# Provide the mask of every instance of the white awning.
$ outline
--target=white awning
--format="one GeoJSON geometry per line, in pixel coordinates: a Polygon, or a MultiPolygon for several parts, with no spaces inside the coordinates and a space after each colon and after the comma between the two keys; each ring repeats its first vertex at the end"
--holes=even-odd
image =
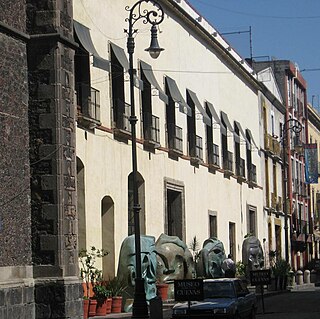
{"type": "Polygon", "coordinates": [[[203,122],[207,125],[210,126],[212,125],[211,120],[202,106],[200,102],[197,97],[196,93],[188,89],[187,90],[187,91],[190,97],[195,105],[198,109],[202,115],[203,122]]]}
{"type": "Polygon", "coordinates": [[[164,103],[168,104],[168,97],[165,93],[161,88],[156,79],[152,70],[152,67],[148,64],[142,61],[140,61],[140,63],[141,69],[149,83],[159,92],[159,97],[164,103]]]}
{"type": "Polygon", "coordinates": [[[89,28],[88,28],[82,24],[74,20],[74,29],[77,36],[81,44],[85,50],[89,53],[93,55],[93,66],[94,66],[101,69],[106,71],[110,71],[110,61],[107,60],[101,57],[97,52],[92,41],[89,28]]]}
{"type": "Polygon", "coordinates": [[[175,81],[171,78],[167,76],[166,77],[166,82],[168,86],[168,89],[170,93],[170,95],[173,101],[179,104],[179,111],[189,116],[192,116],[192,112],[190,107],[187,104],[183,98],[179,90],[175,81]]]}

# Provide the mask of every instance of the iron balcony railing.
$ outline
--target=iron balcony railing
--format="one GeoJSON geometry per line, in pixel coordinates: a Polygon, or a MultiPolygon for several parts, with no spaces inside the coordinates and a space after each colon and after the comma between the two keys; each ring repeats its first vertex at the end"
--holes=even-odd
{"type": "Polygon", "coordinates": [[[212,152],[210,153],[208,153],[208,164],[214,165],[216,166],[220,166],[220,161],[219,150],[219,146],[215,144],[213,144],[212,148],[212,152]]]}
{"type": "Polygon", "coordinates": [[[202,137],[201,137],[197,135],[194,137],[196,138],[196,142],[195,153],[196,157],[202,160],[203,160],[203,148],[202,137]]]}
{"type": "Polygon", "coordinates": [[[249,175],[248,173],[249,177],[248,175],[249,181],[250,181],[254,183],[256,183],[257,182],[256,167],[254,164],[251,164],[250,169],[248,171],[249,175]]]}
{"type": "Polygon", "coordinates": [[[119,99],[116,99],[114,105],[115,109],[114,111],[116,115],[116,128],[122,130],[123,130],[131,134],[131,125],[129,120],[131,112],[131,108],[129,104],[119,99]]]}
{"type": "Polygon", "coordinates": [[[228,171],[233,172],[233,153],[228,151],[227,151],[225,155],[225,157],[223,157],[223,168],[228,171]]]}
{"type": "Polygon", "coordinates": [[[100,122],[100,91],[96,90],[96,89],[91,87],[87,84],[81,82],[77,82],[79,83],[76,83],[76,92],[77,104],[79,108],[82,115],[100,122]]]}
{"type": "Polygon", "coordinates": [[[160,144],[160,122],[159,117],[155,116],[150,113],[146,112],[143,114],[144,124],[143,122],[144,128],[144,136],[145,140],[151,141],[155,143],[160,144]]]}
{"type": "Polygon", "coordinates": [[[236,161],[236,175],[240,177],[245,177],[245,160],[241,158],[238,158],[240,159],[236,161]]]}
{"type": "Polygon", "coordinates": [[[183,128],[179,127],[172,123],[169,123],[168,126],[168,135],[169,147],[170,149],[178,152],[181,153],[183,152],[183,148],[182,129],[183,128]]]}

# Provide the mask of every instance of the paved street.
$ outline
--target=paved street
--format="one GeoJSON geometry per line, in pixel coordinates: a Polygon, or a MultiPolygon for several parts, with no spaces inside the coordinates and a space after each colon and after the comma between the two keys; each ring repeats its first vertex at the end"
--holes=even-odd
{"type": "Polygon", "coordinates": [[[257,319],[297,319],[320,319],[320,290],[310,292],[294,292],[271,296],[265,297],[265,315],[262,314],[262,310],[261,301],[259,301],[258,308],[258,312],[257,319]]]}

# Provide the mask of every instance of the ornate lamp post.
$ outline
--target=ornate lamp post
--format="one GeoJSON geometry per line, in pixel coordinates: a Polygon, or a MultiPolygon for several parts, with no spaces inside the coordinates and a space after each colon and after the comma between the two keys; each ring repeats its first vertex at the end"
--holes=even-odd
{"type": "Polygon", "coordinates": [[[142,278],[141,263],[140,225],[140,220],[139,216],[141,207],[139,206],[137,179],[137,163],[136,140],[136,128],[137,118],[135,114],[134,81],[134,76],[136,72],[133,66],[133,56],[135,45],[133,36],[138,30],[133,28],[136,22],[141,19],[144,24],[151,24],[151,40],[150,47],[146,49],[152,58],[157,58],[164,49],[160,48],[157,39],[157,25],[163,21],[164,17],[164,13],[162,8],[158,2],[153,0],[140,0],[131,7],[127,6],[125,9],[129,12],[129,18],[125,19],[128,21],[128,30],[125,30],[128,36],[127,43],[127,48],[129,56],[130,93],[131,109],[131,115],[129,120],[131,125],[132,143],[132,164],[133,186],[133,206],[134,218],[135,240],[136,271],[134,301],[132,311],[132,318],[148,318],[148,309],[144,285],[144,279],[142,278]],[[142,5],[151,4],[151,10],[149,10],[142,5]]]}
{"type": "Polygon", "coordinates": [[[288,263],[289,261],[289,251],[288,228],[288,220],[287,197],[287,188],[288,182],[287,173],[288,175],[287,166],[287,153],[288,135],[288,131],[292,131],[298,134],[300,133],[302,129],[302,125],[301,124],[298,120],[294,119],[288,119],[284,124],[282,135],[283,157],[283,189],[284,205],[285,223],[284,227],[285,235],[285,258],[288,263]]]}

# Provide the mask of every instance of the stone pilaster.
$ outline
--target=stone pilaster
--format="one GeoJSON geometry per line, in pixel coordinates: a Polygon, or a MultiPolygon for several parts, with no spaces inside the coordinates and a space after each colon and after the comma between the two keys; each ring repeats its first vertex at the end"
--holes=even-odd
{"type": "Polygon", "coordinates": [[[73,62],[75,45],[73,41],[72,18],[72,0],[51,0],[43,1],[27,0],[28,29],[30,40],[28,47],[29,83],[30,97],[29,109],[30,129],[30,155],[32,163],[31,183],[32,231],[33,272],[35,283],[36,318],[80,318],[82,314],[82,297],[81,288],[78,278],[79,274],[77,256],[77,231],[76,192],[75,127],[73,62]]]}

